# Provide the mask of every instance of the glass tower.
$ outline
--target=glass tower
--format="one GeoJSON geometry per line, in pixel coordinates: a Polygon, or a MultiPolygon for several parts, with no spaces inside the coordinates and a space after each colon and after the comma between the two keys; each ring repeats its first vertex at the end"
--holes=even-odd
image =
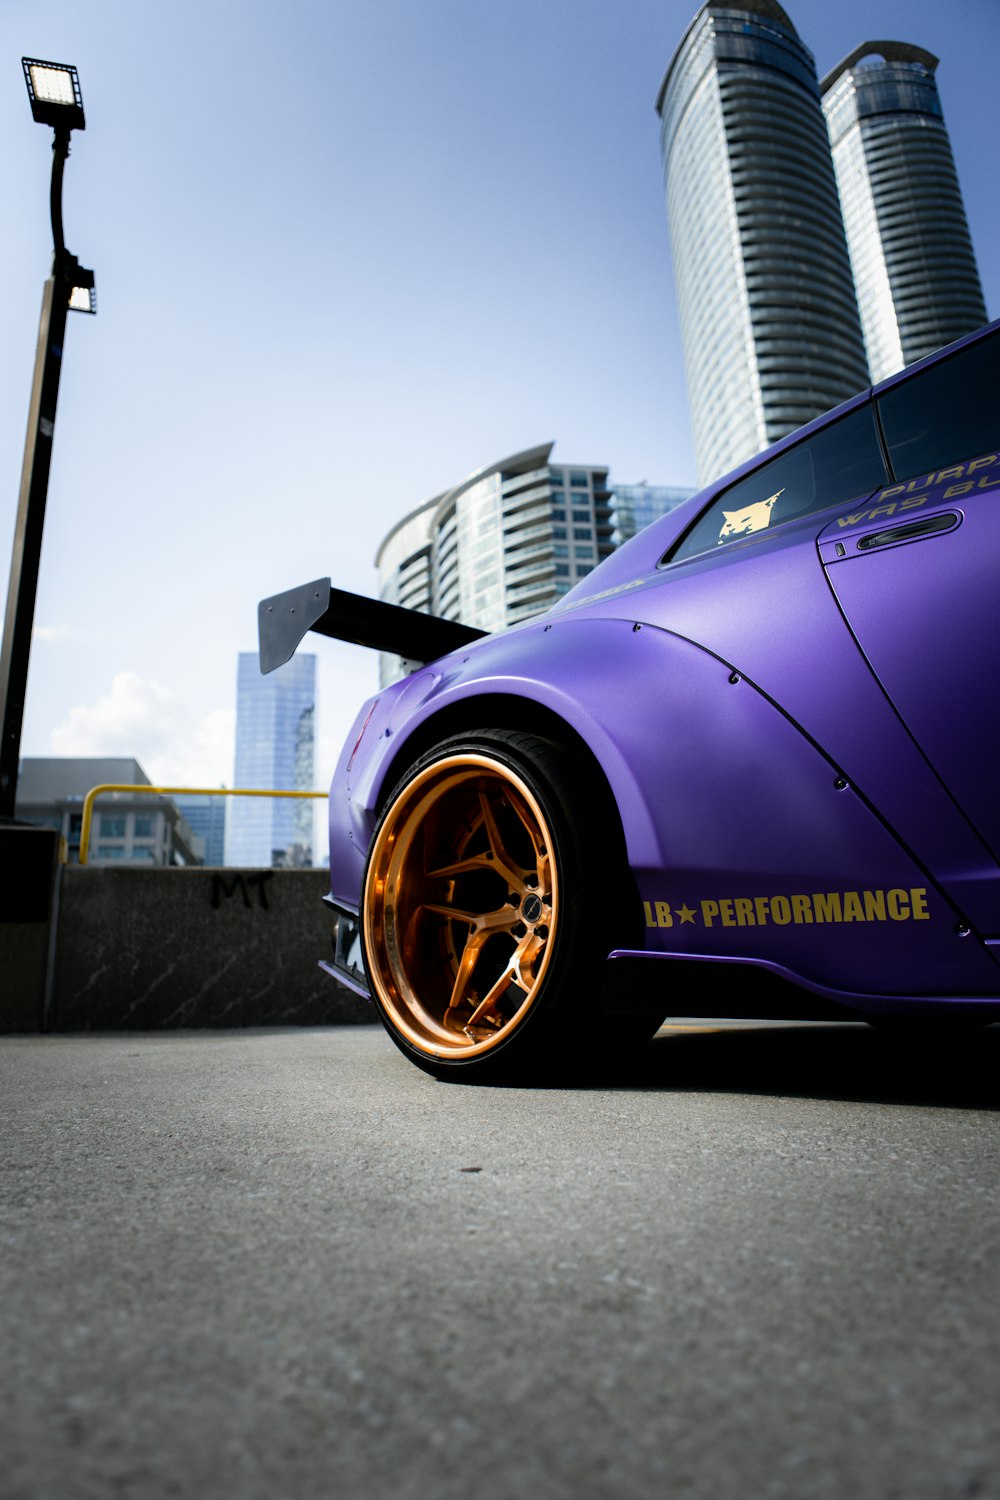
{"type": "MultiPolygon", "coordinates": [[[[235,786],[240,788],[306,791],[314,787],[315,654],[302,653],[265,677],[261,675],[257,653],[239,653],[238,664],[235,770],[235,786]]],[[[225,844],[225,864],[248,867],[309,866],[312,862],[314,803],[311,799],[277,799],[233,797],[227,821],[225,844]]]]}
{"type": "Polygon", "coordinates": [[[725,4],[710,0],[698,12],[671,61],[658,97],[667,206],[698,476],[704,484],[868,385],[868,370],[849,258],[814,61],[781,5],[772,0],[725,4]]]}
{"type": "Polygon", "coordinates": [[[694,489],[651,485],[645,482],[637,484],[614,484],[611,498],[612,540],[616,548],[657,519],[697,493],[694,489]]]}
{"type": "MultiPolygon", "coordinates": [[[[494,631],[541,612],[554,603],[613,549],[611,501],[606,467],[551,464],[551,442],[525,451],[478,470],[457,485],[424,503],[398,523],[382,542],[376,558],[381,599],[494,631]]],[[[406,671],[406,664],[393,656],[381,658],[382,685],[406,671]]]]}
{"type": "Polygon", "coordinates": [[[934,75],[939,60],[922,48],[899,42],[876,41],[862,44],[824,78],[821,88],[872,379],[875,383],[987,322],[987,316],[957,176],[934,75]]]}
{"type": "Polygon", "coordinates": [[[176,795],[173,800],[195,836],[202,840],[204,845],[203,865],[208,866],[222,866],[225,861],[225,834],[227,815],[227,798],[223,797],[176,795]]]}

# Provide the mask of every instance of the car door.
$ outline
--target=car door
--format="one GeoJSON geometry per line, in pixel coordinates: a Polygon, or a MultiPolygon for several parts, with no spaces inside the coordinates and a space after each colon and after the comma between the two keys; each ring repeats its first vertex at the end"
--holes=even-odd
{"type": "Polygon", "coordinates": [[[995,333],[887,390],[877,403],[894,472],[918,471],[884,490],[876,503],[839,516],[820,536],[820,555],[843,614],[881,686],[929,762],[996,859],[1000,856],[1000,801],[994,744],[1000,669],[1000,596],[996,579],[1000,548],[1000,402],[996,394],[1000,377],[1000,340],[995,333]]]}

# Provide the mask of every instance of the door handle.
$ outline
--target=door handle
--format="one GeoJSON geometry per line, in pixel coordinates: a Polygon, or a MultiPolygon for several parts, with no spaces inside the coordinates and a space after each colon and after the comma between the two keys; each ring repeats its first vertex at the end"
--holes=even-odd
{"type": "Polygon", "coordinates": [[[956,528],[961,522],[962,516],[956,512],[935,514],[871,533],[859,539],[856,545],[859,551],[869,550],[947,532],[956,528]]]}

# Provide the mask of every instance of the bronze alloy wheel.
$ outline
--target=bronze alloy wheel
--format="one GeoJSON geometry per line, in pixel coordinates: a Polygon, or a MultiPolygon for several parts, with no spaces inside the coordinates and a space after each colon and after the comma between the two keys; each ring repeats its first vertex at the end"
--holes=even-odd
{"type": "Polygon", "coordinates": [[[536,1001],[550,963],[560,917],[560,892],[551,822],[524,776],[487,750],[463,747],[425,764],[394,796],[380,823],[369,859],[363,898],[364,939],[369,976],[386,1019],[411,1048],[429,1058],[459,1063],[493,1051],[520,1027],[536,1001]]]}

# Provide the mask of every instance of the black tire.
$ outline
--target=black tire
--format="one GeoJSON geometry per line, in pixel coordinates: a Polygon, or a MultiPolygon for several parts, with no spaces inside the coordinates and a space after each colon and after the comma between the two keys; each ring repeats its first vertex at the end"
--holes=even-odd
{"type": "Polygon", "coordinates": [[[641,907],[626,864],[622,835],[607,792],[580,755],[554,742],[519,732],[495,730],[463,735],[444,742],[415,762],[387,799],[373,837],[362,889],[362,941],[373,999],[389,1034],[408,1058],[437,1077],[474,1081],[545,1080],[579,1071],[580,1065],[649,1039],[657,1018],[604,1018],[598,1004],[604,960],[613,948],[642,946],[641,907]]]}

